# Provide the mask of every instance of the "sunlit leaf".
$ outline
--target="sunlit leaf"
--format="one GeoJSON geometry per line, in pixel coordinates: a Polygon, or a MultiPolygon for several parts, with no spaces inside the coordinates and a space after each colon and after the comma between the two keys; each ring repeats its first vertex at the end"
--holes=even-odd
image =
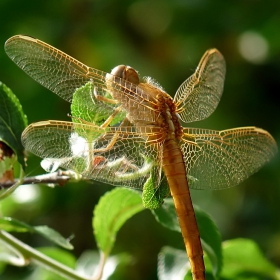
{"type": "Polygon", "coordinates": [[[32,232],[34,231],[32,227],[25,223],[15,219],[9,217],[5,217],[0,219],[0,229],[3,230],[10,232],[28,232],[26,231],[32,232]]]}
{"type": "Polygon", "coordinates": [[[164,204],[159,208],[152,211],[157,221],[161,223],[164,226],[172,230],[176,231],[181,232],[181,229],[179,224],[178,219],[174,205],[173,199],[169,198],[167,199],[165,199],[164,204]]]}
{"type": "Polygon", "coordinates": [[[54,243],[66,249],[73,249],[73,245],[66,239],[62,237],[59,233],[52,229],[46,226],[35,226],[33,227],[25,223],[15,219],[9,217],[5,217],[0,219],[0,229],[3,230],[11,232],[25,232],[36,233],[40,235],[54,243]]]}
{"type": "Polygon", "coordinates": [[[78,258],[76,266],[76,270],[82,275],[89,276],[94,276],[98,268],[98,265],[100,261],[100,256],[99,252],[95,251],[84,251],[81,256],[78,258]]]}
{"type": "Polygon", "coordinates": [[[223,248],[224,262],[223,269],[221,275],[223,278],[230,279],[279,279],[279,270],[270,262],[266,259],[258,246],[254,241],[247,239],[241,239],[237,239],[229,240],[223,243],[223,248]]]}
{"type": "MultiPolygon", "coordinates": [[[[84,122],[84,121],[95,124],[99,126],[102,125],[111,114],[113,110],[110,105],[100,101],[95,98],[94,94],[94,90],[93,85],[90,81],[83,86],[77,89],[73,95],[71,107],[71,112],[74,122],[84,122]],[[90,104],[90,112],[89,108],[88,104],[90,104]]],[[[125,116],[125,112],[122,111],[115,116],[113,121],[109,124],[112,126],[120,122],[125,116]]]]}
{"type": "Polygon", "coordinates": [[[184,278],[186,274],[190,269],[190,265],[185,251],[176,249],[169,247],[165,246],[167,247],[163,247],[158,257],[158,274],[159,280],[171,280],[184,279],[184,278]]]}
{"type": "Polygon", "coordinates": [[[5,244],[0,244],[0,275],[5,269],[8,262],[9,264],[9,259],[11,256],[11,254],[4,245],[5,244]]]}
{"type": "Polygon", "coordinates": [[[73,245],[66,239],[63,237],[56,231],[46,226],[34,226],[34,232],[35,232],[41,235],[47,239],[62,247],[70,250],[73,249],[73,245]]]}
{"type": "MultiPolygon", "coordinates": [[[[94,275],[96,276],[99,271],[100,267],[100,254],[96,251],[84,251],[77,261],[77,264],[76,269],[79,274],[91,277],[94,275]]],[[[120,254],[108,257],[106,260],[102,275],[102,280],[105,280],[110,278],[111,276],[115,274],[116,269],[121,265],[126,265],[131,262],[131,257],[125,253],[121,254],[120,254]]]]}
{"type": "Polygon", "coordinates": [[[100,200],[94,211],[93,224],[94,234],[99,247],[101,251],[103,251],[105,255],[108,255],[112,248],[114,244],[117,232],[126,221],[131,217],[144,209],[142,204],[141,195],[137,192],[133,190],[124,188],[115,188],[110,192],[104,195],[100,200]]]}
{"type": "Polygon", "coordinates": [[[150,176],[145,183],[143,188],[142,197],[144,207],[150,209],[156,209],[162,206],[164,199],[165,198],[170,195],[170,191],[168,186],[167,183],[166,178],[165,176],[163,180],[158,188],[155,188],[157,185],[158,176],[157,171],[157,167],[153,167],[150,173],[150,176]]]}

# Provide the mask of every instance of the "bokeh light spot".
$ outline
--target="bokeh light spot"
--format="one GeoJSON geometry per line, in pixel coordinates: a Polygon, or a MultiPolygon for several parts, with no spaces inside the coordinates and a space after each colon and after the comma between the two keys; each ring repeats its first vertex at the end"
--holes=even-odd
{"type": "Polygon", "coordinates": [[[250,31],[248,31],[240,35],[238,42],[238,46],[240,54],[247,60],[252,63],[257,63],[255,64],[263,63],[267,59],[268,53],[268,43],[266,39],[263,36],[256,32],[250,31]]]}
{"type": "Polygon", "coordinates": [[[38,187],[38,185],[32,184],[28,185],[23,185],[17,188],[15,192],[13,194],[13,198],[15,202],[20,203],[29,203],[34,201],[38,199],[40,195],[40,191],[38,187]]]}

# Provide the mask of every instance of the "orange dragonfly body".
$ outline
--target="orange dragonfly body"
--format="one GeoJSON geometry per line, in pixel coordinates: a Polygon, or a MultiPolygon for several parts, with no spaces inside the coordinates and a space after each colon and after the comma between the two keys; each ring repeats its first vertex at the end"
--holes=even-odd
{"type": "Polygon", "coordinates": [[[154,177],[154,188],[156,192],[164,181],[169,185],[170,193],[173,198],[192,271],[193,279],[200,280],[205,279],[205,272],[201,242],[189,191],[189,187],[195,189],[220,189],[235,186],[258,170],[262,165],[270,160],[277,151],[276,143],[270,134],[264,130],[254,127],[244,127],[220,131],[194,128],[184,128],[179,121],[192,122],[206,118],[214,111],[218,104],[222,94],[225,75],[225,60],[217,49],[209,49],[203,56],[194,74],[184,81],[177,91],[173,100],[151,77],[140,81],[137,73],[133,68],[122,65],[115,67],[110,74],[87,66],[57,49],[39,40],[26,36],[17,35],[6,41],[5,49],[10,58],[29,75],[41,84],[71,103],[76,103],[76,113],[72,113],[73,122],[55,121],[43,121],[29,125],[22,134],[22,140],[26,149],[45,159],[48,171],[61,167],[77,172],[83,177],[113,184],[137,188],[141,188],[149,178],[154,177]]]}

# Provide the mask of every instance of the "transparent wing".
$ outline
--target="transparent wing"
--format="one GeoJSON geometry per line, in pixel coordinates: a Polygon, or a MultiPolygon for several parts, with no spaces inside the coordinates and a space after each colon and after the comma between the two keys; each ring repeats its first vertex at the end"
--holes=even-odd
{"type": "Polygon", "coordinates": [[[155,129],[143,128],[142,138],[135,132],[133,126],[113,127],[104,129],[97,126],[77,123],[58,121],[44,121],[29,125],[22,134],[22,140],[23,144],[27,150],[45,159],[48,163],[49,172],[51,168],[56,169],[60,167],[74,171],[79,174],[88,179],[92,179],[112,184],[116,186],[126,186],[134,188],[142,188],[144,184],[149,177],[152,170],[157,163],[158,148],[152,145],[147,145],[143,137],[156,134],[155,129]]]}
{"type": "Polygon", "coordinates": [[[198,121],[206,118],[213,113],[219,103],[223,90],[226,68],[224,59],[221,53],[216,49],[209,49],[202,57],[194,74],[181,84],[175,95],[174,100],[177,105],[177,110],[180,117],[184,122],[189,122],[198,121]]]}
{"type": "Polygon", "coordinates": [[[92,91],[89,94],[92,101],[79,105],[89,112],[95,113],[97,107],[99,107],[99,111],[105,112],[106,116],[110,116],[115,109],[119,105],[113,102],[104,102],[104,100],[113,99],[112,92],[122,97],[121,103],[125,109],[134,106],[139,113],[139,120],[154,121],[146,118],[153,116],[150,112],[153,106],[151,103],[154,99],[150,94],[141,88],[141,84],[138,86],[128,81],[99,70],[89,67],[70,56],[46,43],[28,36],[19,35],[9,38],[5,44],[6,54],[22,69],[36,81],[69,102],[72,102],[74,92],[90,82],[92,91]],[[92,107],[93,102],[99,105],[92,107]],[[107,80],[110,80],[109,90],[107,80]],[[102,99],[96,100],[97,95],[102,99]]]}
{"type": "Polygon", "coordinates": [[[257,171],[277,153],[277,146],[275,141],[269,133],[259,128],[252,127],[239,128],[219,131],[203,129],[185,128],[181,147],[184,157],[189,184],[192,189],[221,189],[235,186],[257,171]]]}
{"type": "Polygon", "coordinates": [[[8,39],[5,45],[5,50],[9,57],[22,69],[35,80],[61,97],[69,102],[72,102],[72,96],[76,89],[86,84],[90,79],[89,72],[92,72],[92,76],[96,77],[96,83],[102,84],[104,81],[106,73],[95,69],[91,69],[82,63],[55,48],[37,39],[27,36],[18,35],[8,39]]]}

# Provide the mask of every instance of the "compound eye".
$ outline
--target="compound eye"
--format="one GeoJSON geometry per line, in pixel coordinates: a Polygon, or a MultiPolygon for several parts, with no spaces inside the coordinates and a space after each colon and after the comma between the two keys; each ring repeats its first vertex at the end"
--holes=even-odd
{"type": "Polygon", "coordinates": [[[126,76],[125,79],[134,84],[139,84],[139,77],[137,71],[133,68],[129,66],[126,67],[125,76],[126,76]]]}
{"type": "Polygon", "coordinates": [[[118,77],[128,81],[134,84],[139,84],[139,78],[138,74],[135,69],[131,68],[133,67],[123,65],[119,65],[112,69],[111,74],[118,77]]]}
{"type": "Polygon", "coordinates": [[[111,72],[111,74],[120,78],[125,79],[125,72],[126,66],[124,65],[119,65],[115,67],[114,67],[111,72]]]}

